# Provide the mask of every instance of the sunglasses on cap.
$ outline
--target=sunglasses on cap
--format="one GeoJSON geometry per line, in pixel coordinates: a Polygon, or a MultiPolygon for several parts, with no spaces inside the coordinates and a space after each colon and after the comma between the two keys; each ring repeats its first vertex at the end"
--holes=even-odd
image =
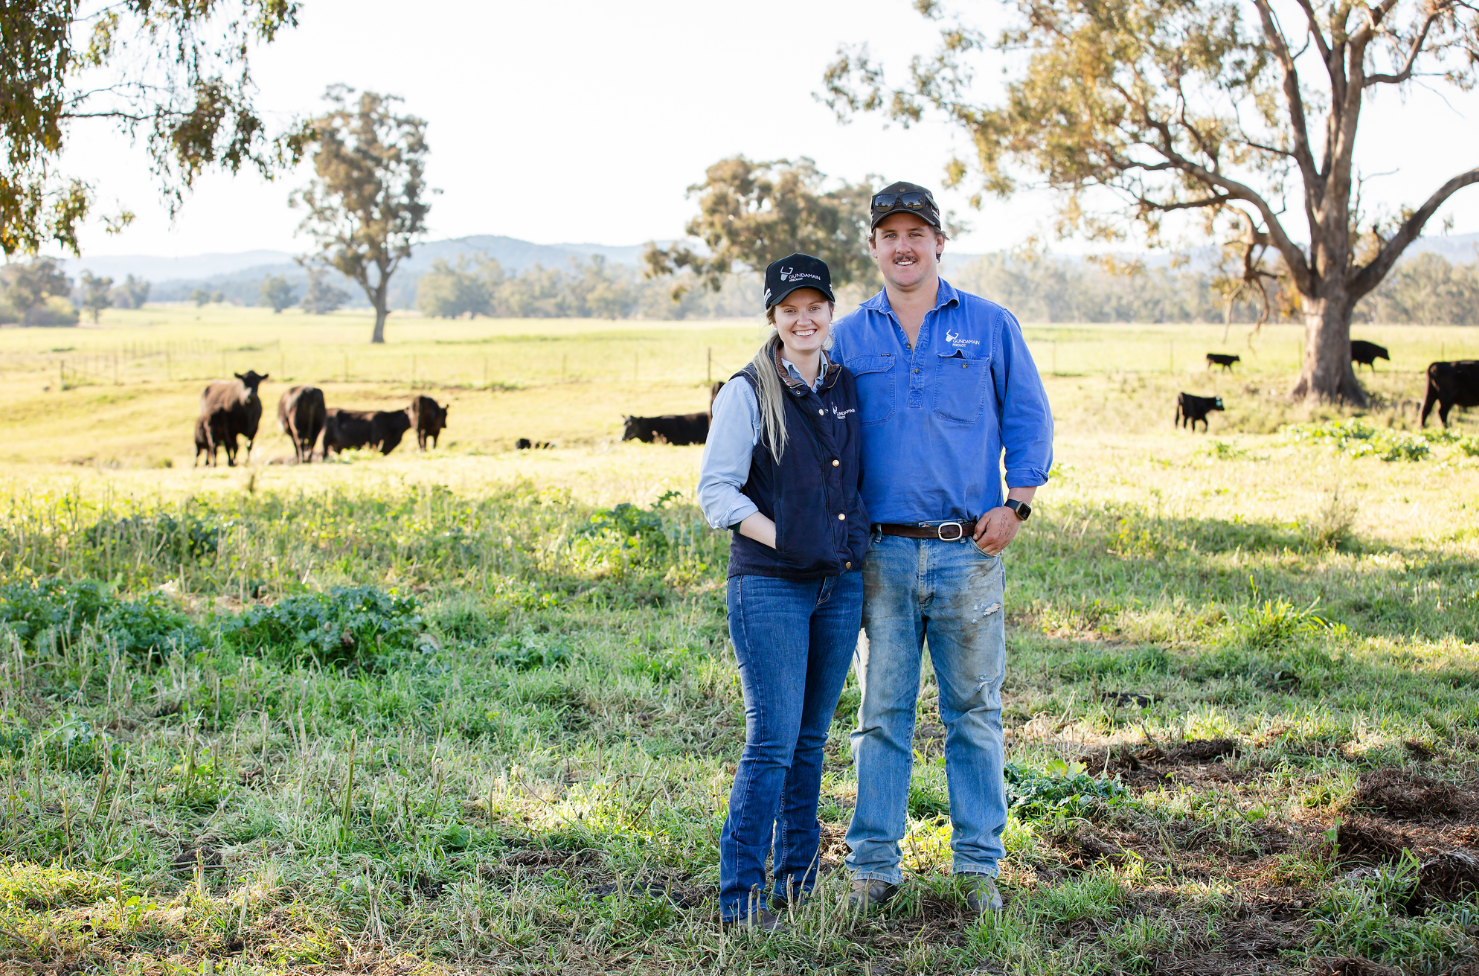
{"type": "Polygon", "coordinates": [[[872,197],[871,208],[873,212],[878,213],[889,211],[898,207],[906,210],[917,211],[927,208],[932,209],[937,209],[933,200],[928,193],[918,192],[895,193],[890,192],[877,194],[872,197]]]}

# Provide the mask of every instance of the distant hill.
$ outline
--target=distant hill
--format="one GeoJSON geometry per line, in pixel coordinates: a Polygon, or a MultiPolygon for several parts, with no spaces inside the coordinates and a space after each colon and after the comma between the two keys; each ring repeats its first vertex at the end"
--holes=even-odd
{"type": "MultiPolygon", "coordinates": [[[[152,282],[150,301],[182,301],[199,287],[243,304],[256,304],[261,281],[268,275],[280,275],[301,286],[307,275],[287,251],[256,250],[234,253],[216,253],[185,257],[131,256],[97,256],[62,261],[68,274],[76,277],[84,270],[120,281],[128,274],[152,282]]],[[[500,235],[474,235],[428,242],[418,246],[391,281],[391,302],[393,307],[411,307],[418,280],[438,258],[454,263],[460,257],[486,256],[497,259],[507,273],[521,273],[535,265],[564,268],[572,260],[583,262],[598,254],[614,264],[639,266],[645,245],[606,245],[587,243],[538,244],[500,235]]],[[[1420,253],[1436,253],[1454,263],[1469,263],[1479,259],[1479,233],[1421,238],[1407,249],[1404,260],[1420,253]]],[[[957,274],[983,254],[947,251],[941,266],[946,275],[957,274]]],[[[1190,270],[1207,270],[1216,262],[1217,248],[1209,246],[1192,250],[1187,266],[1190,270]]],[[[1138,257],[1151,267],[1164,267],[1172,261],[1169,253],[1123,254],[1126,259],[1138,257]]],[[[351,304],[364,305],[363,292],[353,283],[341,278],[335,283],[351,295],[351,304]]],[[[1073,256],[1065,259],[1076,265],[1087,259],[1073,256]]]]}

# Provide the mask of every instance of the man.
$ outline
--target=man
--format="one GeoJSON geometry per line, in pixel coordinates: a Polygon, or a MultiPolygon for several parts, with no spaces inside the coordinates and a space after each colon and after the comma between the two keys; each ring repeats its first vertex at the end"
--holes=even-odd
{"type": "Polygon", "coordinates": [[[955,289],[937,273],[946,237],[932,193],[916,184],[899,182],[872,197],[870,247],[886,288],[837,324],[833,357],[855,373],[862,428],[863,499],[874,525],[864,571],[863,635],[854,660],[863,696],[852,744],[858,779],[857,803],[847,836],[855,906],[885,902],[898,888],[923,648],[927,639],[939,689],[939,711],[946,727],[945,758],[952,824],[953,866],[973,910],[993,910],[1002,906],[995,884],[1007,815],[1000,694],[1005,668],[1003,552],[1029,517],[1035,488],[1046,482],[1051,464],[1052,421],[1045,392],[1016,319],[999,305],[955,289]],[[1003,451],[1007,497],[1001,498],[1003,451]]]}

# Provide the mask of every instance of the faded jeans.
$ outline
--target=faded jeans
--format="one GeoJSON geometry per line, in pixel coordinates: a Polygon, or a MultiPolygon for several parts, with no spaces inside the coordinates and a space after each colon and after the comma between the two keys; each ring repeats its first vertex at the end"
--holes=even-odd
{"type": "Polygon", "coordinates": [[[912,744],[924,646],[927,641],[939,688],[939,711],[946,730],[944,750],[952,831],[953,871],[996,876],[1004,850],[1001,838],[1007,819],[1000,692],[1006,666],[1003,616],[1004,571],[1000,557],[987,556],[969,539],[957,542],[874,535],[864,568],[865,600],[856,664],[862,697],[857,726],[851,737],[858,783],[856,807],[845,839],[851,850],[846,863],[854,878],[898,884],[913,755],[912,744]]]}
{"type": "Polygon", "coordinates": [[[863,590],[862,574],[855,570],[836,577],[811,580],[789,580],[749,574],[728,579],[728,616],[745,704],[746,740],[730,796],[728,815],[720,838],[720,908],[724,919],[742,917],[765,904],[766,856],[772,852],[776,898],[790,898],[812,889],[817,877],[820,829],[816,814],[823,768],[823,750],[858,638],[863,590]]]}

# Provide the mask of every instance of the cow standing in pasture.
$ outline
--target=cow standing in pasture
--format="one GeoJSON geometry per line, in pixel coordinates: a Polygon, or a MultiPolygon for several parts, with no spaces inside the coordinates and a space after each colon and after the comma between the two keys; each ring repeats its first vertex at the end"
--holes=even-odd
{"type": "Polygon", "coordinates": [[[1421,413],[1420,426],[1424,426],[1435,404],[1444,427],[1448,428],[1448,414],[1452,407],[1470,407],[1479,406],[1479,359],[1447,362],[1432,362],[1427,369],[1427,386],[1421,413]]]}
{"type": "Polygon", "coordinates": [[[278,406],[278,421],[283,432],[288,435],[294,444],[296,460],[300,463],[310,463],[316,442],[325,425],[326,413],[325,400],[321,389],[310,385],[299,385],[290,388],[282,394],[278,406]]]}
{"type": "Polygon", "coordinates": [[[201,415],[196,419],[194,432],[195,450],[195,459],[192,466],[199,465],[202,453],[206,455],[206,466],[216,466],[216,452],[213,446],[205,416],[201,415]]]}
{"type": "Polygon", "coordinates": [[[343,451],[356,448],[375,448],[386,456],[398,446],[405,432],[411,428],[412,422],[409,408],[395,411],[364,411],[333,408],[327,411],[323,437],[325,459],[333,451],[343,451]]]}
{"type": "Polygon", "coordinates": [[[674,445],[703,444],[707,437],[710,418],[708,412],[680,415],[663,415],[651,417],[623,417],[624,429],[622,440],[638,440],[648,443],[661,441],[674,445]]]}
{"type": "Polygon", "coordinates": [[[1222,397],[1202,397],[1182,392],[1178,394],[1175,426],[1189,426],[1191,430],[1195,431],[1195,424],[1199,419],[1203,424],[1205,433],[1209,428],[1207,414],[1212,411],[1223,411],[1224,407],[1222,397]]]}
{"type": "Polygon", "coordinates": [[[449,406],[439,404],[433,398],[423,395],[416,395],[409,409],[417,437],[418,449],[425,451],[428,438],[435,449],[440,432],[445,428],[449,406]]]}
{"type": "Polygon", "coordinates": [[[551,449],[555,446],[552,443],[543,441],[534,441],[528,438],[518,438],[515,445],[517,450],[546,449],[551,449]]]}
{"type": "Polygon", "coordinates": [[[1230,372],[1233,364],[1241,361],[1240,356],[1231,354],[1223,354],[1209,353],[1205,355],[1209,370],[1214,365],[1222,366],[1224,370],[1230,372]]]}
{"type": "Polygon", "coordinates": [[[229,466],[234,466],[237,453],[237,437],[247,438],[247,460],[249,460],[259,426],[262,410],[258,388],[269,376],[250,370],[246,374],[237,373],[234,380],[212,381],[201,394],[197,436],[203,423],[207,449],[214,460],[217,447],[225,446],[229,466]]]}
{"type": "Polygon", "coordinates": [[[1389,352],[1385,347],[1363,340],[1351,340],[1351,357],[1353,363],[1368,365],[1375,373],[1374,362],[1377,358],[1390,361],[1389,352]]]}

